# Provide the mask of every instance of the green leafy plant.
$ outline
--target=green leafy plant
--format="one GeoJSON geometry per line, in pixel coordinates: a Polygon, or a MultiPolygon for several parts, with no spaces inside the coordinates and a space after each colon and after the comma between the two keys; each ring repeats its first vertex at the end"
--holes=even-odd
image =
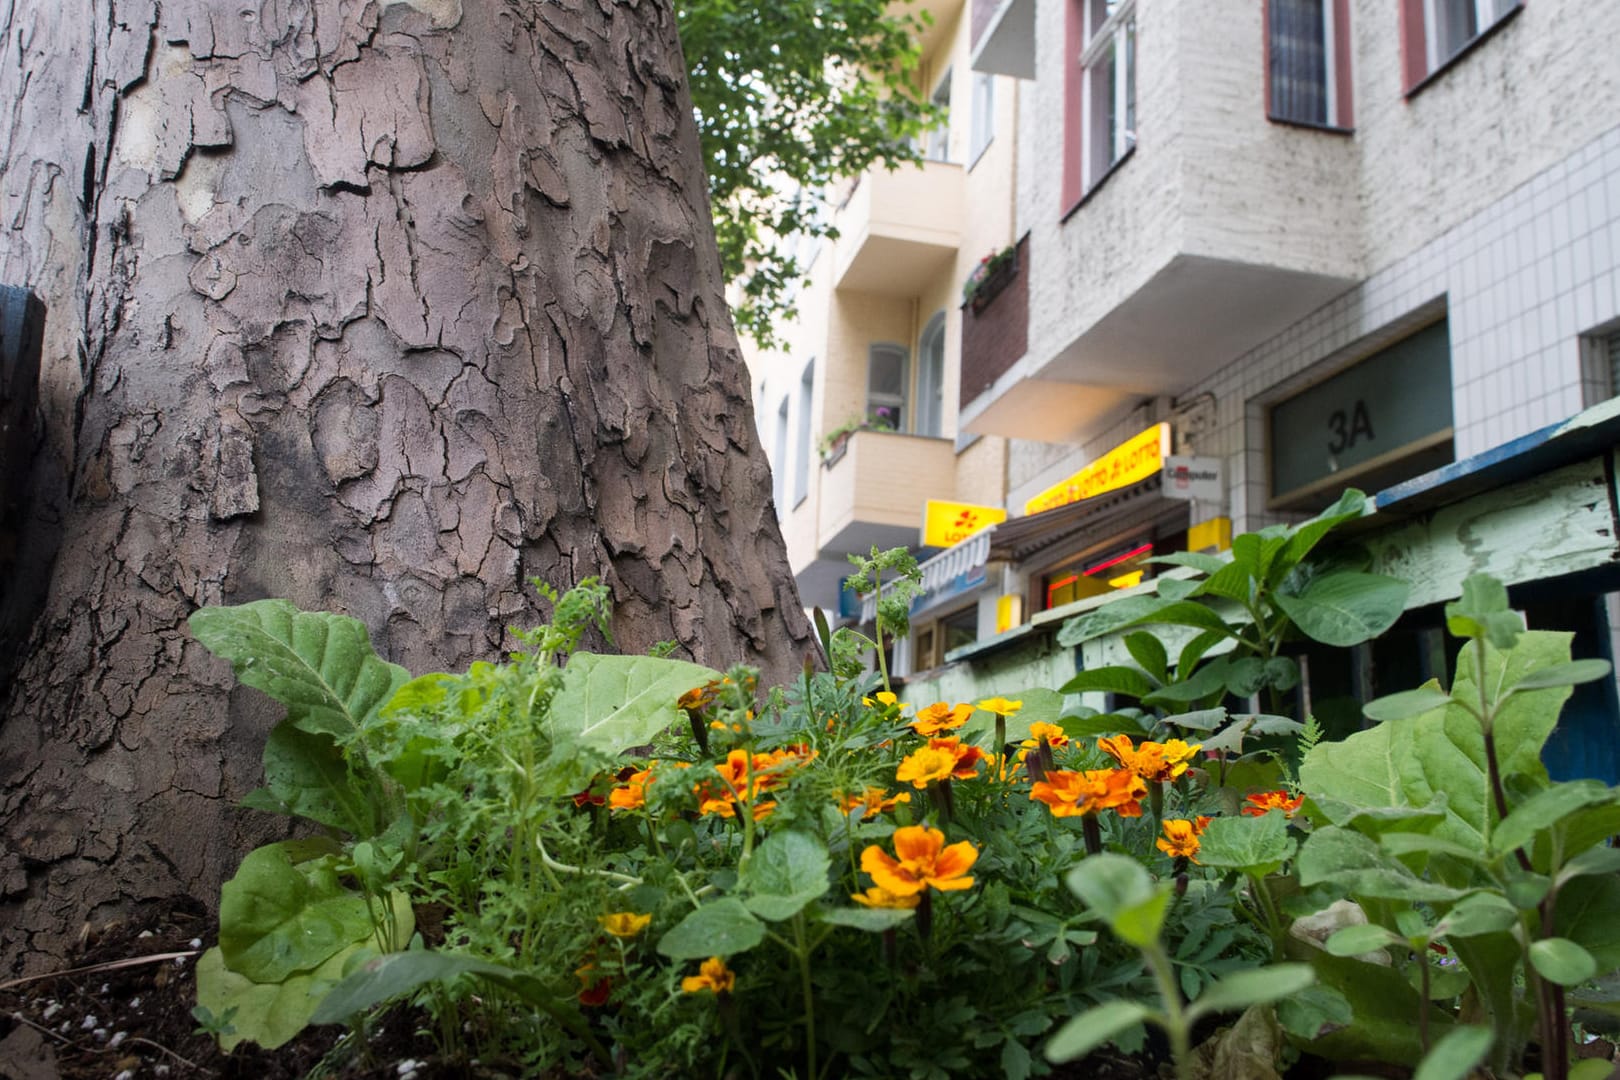
{"type": "Polygon", "coordinates": [[[985,284],[1006,267],[1012,265],[1016,260],[1017,248],[1015,243],[995,251],[983,257],[965,279],[962,289],[962,299],[964,303],[972,303],[985,284]]]}
{"type": "MultiPolygon", "coordinates": [[[[1296,860],[1300,885],[1354,900],[1368,922],[1339,929],[1312,958],[1325,982],[1339,982],[1353,998],[1364,955],[1377,950],[1408,976],[1412,1009],[1419,1021],[1417,1052],[1439,1053],[1433,1034],[1476,1012],[1490,1021],[1490,1062],[1497,1071],[1520,1069],[1523,1049],[1535,1034],[1547,1077],[1569,1075],[1567,994],[1620,965],[1620,944],[1599,912],[1620,901],[1620,853],[1605,843],[1620,827],[1620,794],[1597,781],[1550,782],[1539,756],[1571,686],[1608,674],[1604,661],[1569,661],[1568,634],[1525,631],[1500,582],[1478,575],[1464,583],[1462,599],[1446,607],[1448,629],[1465,640],[1449,692],[1435,684],[1370,702],[1365,711],[1379,726],[1311,750],[1299,772],[1316,827],[1296,860]]],[[[1394,1042],[1369,1014],[1338,1041],[1375,1045],[1391,1056],[1394,1042]]]]}
{"type": "Polygon", "coordinates": [[[850,417],[825,432],[819,441],[818,448],[821,459],[826,462],[847,442],[850,436],[859,431],[869,430],[880,431],[896,431],[893,411],[886,407],[881,407],[861,416],[850,417]]]}

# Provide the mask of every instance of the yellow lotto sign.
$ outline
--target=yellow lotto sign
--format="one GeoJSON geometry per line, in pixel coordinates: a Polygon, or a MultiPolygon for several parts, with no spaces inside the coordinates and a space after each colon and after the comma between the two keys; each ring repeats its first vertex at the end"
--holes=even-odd
{"type": "Polygon", "coordinates": [[[1025,514],[1034,514],[1066,505],[1132,484],[1158,474],[1169,449],[1170,431],[1168,423],[1159,423],[1116,447],[1061,482],[1043,491],[1025,503],[1025,514]]]}
{"type": "Polygon", "coordinates": [[[938,547],[951,547],[987,527],[1005,521],[1008,511],[999,507],[983,506],[930,499],[926,500],[922,542],[923,546],[938,547]]]}

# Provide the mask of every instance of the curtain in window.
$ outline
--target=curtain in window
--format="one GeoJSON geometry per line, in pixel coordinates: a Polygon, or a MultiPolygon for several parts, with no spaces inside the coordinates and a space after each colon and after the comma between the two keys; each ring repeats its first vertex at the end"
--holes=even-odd
{"type": "Polygon", "coordinates": [[[1324,125],[1328,123],[1326,4],[1332,0],[1270,0],[1269,59],[1271,95],[1270,112],[1275,119],[1324,125]]]}

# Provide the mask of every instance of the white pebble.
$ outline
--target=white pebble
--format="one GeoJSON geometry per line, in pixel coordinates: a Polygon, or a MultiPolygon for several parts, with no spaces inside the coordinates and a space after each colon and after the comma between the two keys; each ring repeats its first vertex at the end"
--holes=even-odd
{"type": "Polygon", "coordinates": [[[396,1067],[396,1072],[402,1077],[412,1075],[424,1063],[411,1059],[407,1059],[398,1063],[396,1067]]]}
{"type": "Polygon", "coordinates": [[[52,1020],[61,1010],[63,1006],[58,1002],[52,1001],[43,1012],[42,1019],[46,1021],[52,1020]]]}
{"type": "Polygon", "coordinates": [[[131,1009],[137,1010],[140,1008],[142,999],[139,995],[130,1000],[129,1005],[131,1009]]]}
{"type": "Polygon", "coordinates": [[[150,930],[142,930],[137,936],[141,939],[150,938],[155,936],[154,932],[150,930]]]}
{"type": "Polygon", "coordinates": [[[103,983],[100,988],[99,993],[103,995],[106,995],[110,993],[110,983],[103,983]]]}
{"type": "Polygon", "coordinates": [[[194,949],[200,949],[204,943],[200,937],[191,939],[189,943],[189,946],[194,949]]]}
{"type": "Polygon", "coordinates": [[[170,1070],[170,1066],[164,1062],[153,1065],[154,1075],[161,1076],[165,1076],[169,1074],[170,1070]]]}
{"type": "Polygon", "coordinates": [[[91,1030],[97,1027],[99,1023],[98,1018],[93,1015],[87,1015],[82,1019],[81,1028],[86,1031],[91,1030]]]}
{"type": "Polygon", "coordinates": [[[133,1070],[125,1069],[116,1074],[115,1075],[114,1080],[133,1080],[135,1074],[133,1070]]]}
{"type": "Polygon", "coordinates": [[[127,1037],[127,1032],[120,1031],[113,1034],[108,1042],[108,1048],[113,1048],[122,1044],[127,1037]]]}

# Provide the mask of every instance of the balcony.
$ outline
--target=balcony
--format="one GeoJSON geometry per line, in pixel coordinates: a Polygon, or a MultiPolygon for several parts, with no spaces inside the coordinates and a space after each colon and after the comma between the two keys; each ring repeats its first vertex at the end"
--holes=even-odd
{"type": "Polygon", "coordinates": [[[823,473],[819,511],[820,554],[841,560],[846,553],[869,551],[871,547],[914,546],[918,543],[927,498],[952,499],[955,493],[955,452],[953,440],[868,430],[853,434],[842,456],[832,461],[823,473]]]}
{"type": "Polygon", "coordinates": [[[1002,281],[987,280],[962,309],[960,403],[963,407],[994,385],[995,381],[1024,356],[1028,346],[1029,310],[1029,238],[1027,234],[1018,243],[1008,276],[1002,281]]]}
{"type": "Polygon", "coordinates": [[[925,282],[950,268],[961,242],[961,224],[964,214],[963,171],[960,165],[929,160],[916,167],[903,167],[894,171],[874,170],[865,173],[834,223],[840,231],[834,273],[835,288],[898,297],[917,295],[925,282]]]}
{"type": "Polygon", "coordinates": [[[971,67],[974,71],[1026,79],[1036,79],[1035,26],[1036,0],[972,0],[972,52],[971,67]]]}

